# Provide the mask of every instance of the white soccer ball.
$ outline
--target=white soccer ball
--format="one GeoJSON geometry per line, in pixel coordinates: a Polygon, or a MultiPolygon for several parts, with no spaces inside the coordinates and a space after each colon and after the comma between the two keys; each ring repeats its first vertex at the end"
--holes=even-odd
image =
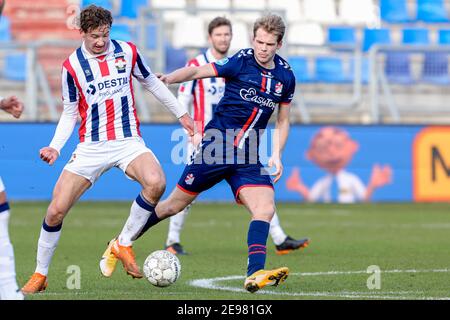
{"type": "Polygon", "coordinates": [[[168,286],[172,284],[179,278],[181,270],[181,265],[177,256],[168,251],[164,250],[158,250],[151,253],[146,259],[143,266],[143,271],[148,281],[153,285],[159,287],[164,287],[168,286]]]}

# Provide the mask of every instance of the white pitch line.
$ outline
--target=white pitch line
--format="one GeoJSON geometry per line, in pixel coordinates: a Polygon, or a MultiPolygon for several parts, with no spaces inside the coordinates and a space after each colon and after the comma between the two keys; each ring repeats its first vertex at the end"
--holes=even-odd
{"type": "MultiPolygon", "coordinates": [[[[377,292],[316,292],[278,292],[263,290],[259,290],[258,294],[287,296],[312,297],[331,297],[350,298],[357,299],[361,298],[372,299],[412,299],[437,300],[450,300],[450,297],[415,297],[407,294],[419,294],[422,292],[412,291],[384,292],[380,292],[380,294],[374,294],[377,292]]],[[[230,276],[205,279],[190,280],[189,285],[196,287],[207,289],[246,293],[246,289],[216,284],[216,282],[244,279],[246,278],[243,276],[234,275],[236,276],[230,276]]],[[[334,275],[359,274],[367,274],[367,270],[362,270],[360,271],[338,271],[320,272],[298,273],[293,273],[289,275],[313,276],[334,275]]],[[[403,270],[393,269],[395,270],[381,270],[381,273],[431,273],[450,272],[450,269],[440,269],[418,270],[413,269],[403,270]]]]}

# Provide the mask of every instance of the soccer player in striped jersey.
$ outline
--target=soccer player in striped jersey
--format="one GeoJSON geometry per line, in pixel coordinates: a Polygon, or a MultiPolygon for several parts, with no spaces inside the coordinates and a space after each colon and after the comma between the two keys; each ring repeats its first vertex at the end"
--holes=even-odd
{"type": "Polygon", "coordinates": [[[266,244],[271,221],[275,211],[274,189],[272,184],[279,180],[283,172],[281,157],[289,132],[289,112],[295,89],[295,77],[288,63],[275,52],[281,48],[286,26],[280,16],[270,14],[257,20],[253,28],[253,48],[242,49],[232,57],[198,67],[188,67],[182,68],[160,78],[167,84],[183,82],[202,78],[221,77],[226,79],[225,93],[214,112],[213,118],[206,126],[202,140],[180,178],[176,187],[166,200],[159,202],[146,228],[150,228],[160,221],[178,213],[192,203],[199,194],[223,180],[229,184],[237,202],[242,203],[252,215],[247,235],[248,254],[247,267],[247,277],[244,283],[244,288],[251,293],[269,285],[276,286],[287,278],[289,271],[287,267],[265,270],[266,254],[266,244]],[[276,170],[271,174],[274,178],[273,182],[268,173],[259,160],[259,150],[260,136],[266,128],[269,120],[275,110],[277,110],[276,126],[269,166],[276,170]]]}
{"type": "MultiPolygon", "coordinates": [[[[23,300],[24,297],[18,286],[16,279],[14,253],[12,245],[9,238],[8,228],[10,213],[10,209],[2,179],[0,178],[0,300],[23,300]]],[[[18,100],[14,95],[7,98],[0,97],[0,109],[10,114],[15,118],[19,118],[24,110],[23,103],[18,100]]],[[[6,1],[0,0],[0,19],[6,1]]]]}
{"type": "MultiPolygon", "coordinates": [[[[109,36],[112,20],[111,13],[106,9],[92,5],[81,11],[79,21],[83,44],[63,63],[62,74],[62,85],[64,109],[50,145],[39,150],[41,159],[51,165],[56,161],[62,148],[74,129],[78,116],[82,117],[79,132],[80,142],[60,176],[54,189],[53,197],[42,225],[37,252],[37,265],[34,273],[22,289],[23,293],[28,294],[46,290],[49,266],[60,237],[63,220],[70,209],[87,189],[91,187],[102,174],[113,167],[120,168],[127,177],[140,183],[142,190],[131,206],[130,214],[119,236],[112,241],[108,254],[113,255],[122,262],[126,272],[135,278],[141,278],[142,274],[135,260],[132,244],[149,218],[165,189],[165,177],[158,160],[146,145],[141,137],[134,99],[132,81],[134,77],[176,116],[189,134],[193,135],[193,121],[185,108],[181,106],[165,85],[153,74],[134,44],[112,39],[109,36]]],[[[103,273],[109,269],[101,265],[103,273]]]]}
{"type": "MultiPolygon", "coordinates": [[[[181,84],[178,91],[178,101],[187,108],[189,109],[196,123],[198,130],[202,136],[205,125],[211,120],[213,112],[217,106],[225,91],[225,79],[220,77],[211,77],[213,78],[198,79],[181,84]]],[[[207,51],[197,56],[188,62],[186,66],[202,66],[226,58],[229,50],[232,38],[232,24],[226,17],[216,17],[208,24],[208,40],[210,47],[207,51]]],[[[287,235],[281,227],[277,213],[275,212],[270,225],[270,234],[275,245],[277,254],[286,254],[297,249],[307,247],[309,243],[309,238],[297,240],[287,235]]],[[[186,254],[180,242],[180,235],[191,206],[189,206],[176,215],[170,217],[170,221],[168,235],[166,242],[166,249],[175,254],[186,254]]],[[[192,154],[195,148],[194,143],[189,143],[188,148],[188,155],[192,154]]]]}

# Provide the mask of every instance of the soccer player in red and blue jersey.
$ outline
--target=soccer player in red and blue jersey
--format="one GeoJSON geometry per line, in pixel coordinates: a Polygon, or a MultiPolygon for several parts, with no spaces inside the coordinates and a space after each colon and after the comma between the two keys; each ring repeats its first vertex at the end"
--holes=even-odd
{"type": "Polygon", "coordinates": [[[275,52],[281,48],[286,26],[281,17],[271,14],[256,20],[253,30],[253,48],[241,50],[229,59],[225,59],[199,67],[184,67],[160,78],[166,83],[179,83],[200,78],[221,77],[226,79],[225,93],[214,112],[213,118],[206,126],[202,141],[186,167],[176,187],[167,199],[159,203],[143,231],[154,225],[161,220],[177,213],[189,205],[199,194],[225,179],[230,186],[237,201],[245,206],[252,215],[247,237],[248,251],[247,277],[243,286],[250,292],[254,292],[268,285],[277,285],[285,280],[289,272],[287,266],[265,271],[266,245],[271,220],[275,211],[274,190],[271,178],[260,162],[258,153],[260,133],[265,129],[273,112],[277,108],[276,131],[269,166],[277,168],[272,174],[276,183],[284,172],[281,157],[289,132],[289,107],[295,91],[295,78],[289,64],[275,52]]]}
{"type": "MultiPolygon", "coordinates": [[[[114,167],[120,168],[127,177],[140,183],[142,190],[131,206],[130,214],[119,236],[111,241],[107,254],[115,256],[114,262],[121,261],[127,273],[136,278],[142,278],[142,274],[135,260],[132,244],[145,225],[165,189],[165,177],[158,160],[151,150],[147,148],[141,136],[134,98],[132,80],[136,79],[175,115],[189,134],[193,135],[193,121],[186,109],[182,107],[164,84],[153,74],[134,44],[110,39],[109,34],[112,23],[111,13],[103,8],[92,5],[80,11],[80,29],[84,43],[63,63],[62,74],[62,85],[64,109],[50,145],[40,150],[41,159],[51,165],[56,161],[62,148],[72,133],[79,115],[81,119],[79,134],[80,142],[60,176],[54,188],[53,197],[42,225],[38,245],[36,270],[21,291],[28,294],[45,290],[50,263],[60,237],[63,220],[71,208],[87,189],[91,187],[102,174],[114,167]]],[[[103,276],[110,276],[115,267],[100,263],[103,276]]]]}
{"type": "MultiPolygon", "coordinates": [[[[195,80],[183,83],[178,90],[178,99],[180,103],[190,109],[192,115],[197,126],[197,131],[202,134],[207,123],[211,120],[214,111],[223,96],[225,89],[225,78],[208,78],[195,80]]],[[[187,63],[187,66],[202,66],[226,58],[228,53],[232,38],[232,26],[230,20],[224,17],[215,17],[208,25],[208,40],[210,47],[207,51],[196,56],[187,63]]],[[[270,225],[269,233],[275,245],[276,253],[280,255],[289,253],[295,250],[307,247],[310,241],[308,238],[294,239],[286,234],[280,224],[279,216],[275,212],[270,225]]],[[[165,249],[175,254],[186,254],[180,240],[180,235],[191,206],[189,206],[179,213],[170,217],[169,230],[165,249]]],[[[194,142],[188,143],[188,156],[192,153],[195,148],[194,142]]]]}

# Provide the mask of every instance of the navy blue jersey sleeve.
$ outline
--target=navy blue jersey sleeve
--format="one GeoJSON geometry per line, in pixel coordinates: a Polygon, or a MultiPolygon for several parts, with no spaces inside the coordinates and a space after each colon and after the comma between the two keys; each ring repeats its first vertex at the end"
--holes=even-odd
{"type": "Polygon", "coordinates": [[[238,52],[235,55],[230,58],[225,58],[221,60],[219,60],[213,63],[212,64],[215,70],[216,74],[217,77],[228,78],[232,78],[237,76],[242,68],[244,61],[243,55],[238,52]]]}
{"type": "Polygon", "coordinates": [[[292,100],[294,96],[296,85],[295,86],[296,82],[293,73],[289,80],[287,87],[282,97],[282,102],[280,103],[287,104],[291,103],[292,100]]]}

